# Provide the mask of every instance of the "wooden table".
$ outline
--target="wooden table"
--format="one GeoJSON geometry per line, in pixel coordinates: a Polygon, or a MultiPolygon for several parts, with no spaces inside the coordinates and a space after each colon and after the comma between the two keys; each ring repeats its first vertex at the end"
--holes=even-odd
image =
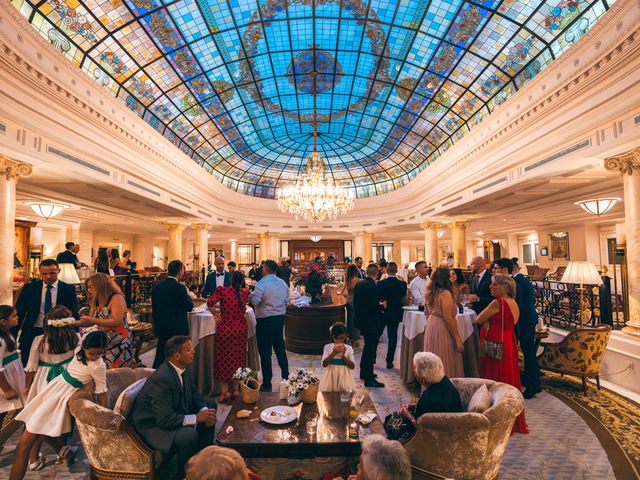
{"type": "Polygon", "coordinates": [[[331,343],[329,329],[332,324],[337,322],[346,323],[346,314],[345,310],[346,302],[344,297],[339,296],[339,303],[325,304],[313,304],[308,307],[302,307],[288,306],[285,318],[285,349],[298,354],[321,355],[325,344],[331,343]]]}
{"type": "MultiPolygon", "coordinates": [[[[360,426],[360,439],[353,439],[348,437],[348,418],[349,402],[341,402],[339,393],[319,393],[317,403],[306,405],[301,403],[292,407],[298,411],[298,420],[285,425],[270,425],[259,420],[261,412],[266,408],[276,405],[286,405],[286,401],[279,401],[279,394],[275,392],[261,392],[259,402],[254,405],[243,404],[240,398],[234,404],[216,439],[217,444],[236,450],[245,458],[303,458],[326,457],[356,457],[360,455],[362,438],[375,433],[385,435],[383,424],[378,416],[368,427],[360,426]],[[305,413],[314,412],[319,414],[317,432],[317,436],[307,436],[305,413]],[[252,410],[251,416],[244,419],[236,418],[236,412],[241,409],[252,410]],[[229,426],[233,427],[233,431],[226,433],[229,426]]],[[[375,412],[375,407],[365,392],[363,402],[358,408],[359,413],[370,411],[375,412]]]]}

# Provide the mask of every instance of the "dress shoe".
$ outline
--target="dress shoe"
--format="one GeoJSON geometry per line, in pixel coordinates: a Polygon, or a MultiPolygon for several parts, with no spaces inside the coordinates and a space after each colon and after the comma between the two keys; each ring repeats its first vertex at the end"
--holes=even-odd
{"type": "Polygon", "coordinates": [[[386,364],[387,369],[393,369],[394,367],[394,366],[393,362],[387,361],[386,364]]]}
{"type": "MultiPolygon", "coordinates": [[[[365,380],[365,378],[361,375],[358,377],[362,380],[365,380]]],[[[374,373],[373,376],[375,378],[379,377],[378,376],[378,375],[374,373]]]]}
{"type": "Polygon", "coordinates": [[[261,385],[260,387],[260,391],[265,392],[270,392],[272,391],[272,387],[270,386],[261,385]]]}
{"type": "Polygon", "coordinates": [[[542,387],[538,387],[534,389],[530,388],[526,388],[522,396],[526,399],[530,399],[534,397],[538,393],[542,392],[542,387]]]}
{"type": "Polygon", "coordinates": [[[371,380],[365,380],[364,385],[366,386],[364,387],[375,388],[384,388],[385,386],[386,385],[374,379],[371,380]]]}

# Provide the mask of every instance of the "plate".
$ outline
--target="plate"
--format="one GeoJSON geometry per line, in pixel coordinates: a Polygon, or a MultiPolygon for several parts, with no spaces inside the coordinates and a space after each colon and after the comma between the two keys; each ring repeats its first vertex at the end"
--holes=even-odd
{"type": "Polygon", "coordinates": [[[271,424],[280,425],[284,424],[289,423],[297,419],[298,415],[297,411],[291,407],[278,405],[278,406],[269,407],[262,411],[260,415],[261,420],[267,423],[271,424]]]}

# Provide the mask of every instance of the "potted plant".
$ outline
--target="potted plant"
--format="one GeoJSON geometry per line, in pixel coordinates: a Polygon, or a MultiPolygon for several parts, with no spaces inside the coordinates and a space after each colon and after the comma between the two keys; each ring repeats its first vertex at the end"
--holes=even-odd
{"type": "Polygon", "coordinates": [[[305,269],[299,272],[296,278],[295,283],[296,287],[301,285],[305,286],[305,291],[311,298],[312,303],[319,303],[322,290],[324,284],[328,283],[328,276],[327,271],[322,268],[317,262],[311,262],[306,265],[305,269]]]}
{"type": "Polygon", "coordinates": [[[259,398],[260,386],[257,376],[258,373],[247,367],[239,367],[233,375],[233,380],[239,382],[243,403],[252,404],[257,402],[259,398]]]}
{"type": "Polygon", "coordinates": [[[310,371],[304,368],[299,368],[290,374],[287,380],[288,393],[289,397],[289,403],[292,404],[297,403],[301,400],[306,404],[316,403],[319,385],[319,379],[313,375],[310,371]]]}

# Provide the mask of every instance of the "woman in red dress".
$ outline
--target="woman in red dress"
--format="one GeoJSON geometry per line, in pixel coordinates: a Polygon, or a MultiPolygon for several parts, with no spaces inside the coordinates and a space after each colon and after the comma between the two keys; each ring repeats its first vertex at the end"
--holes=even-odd
{"type": "MultiPolygon", "coordinates": [[[[215,339],[214,366],[214,379],[221,383],[221,395],[217,398],[217,403],[230,403],[232,398],[229,386],[232,382],[233,375],[237,369],[246,365],[247,340],[247,322],[245,316],[246,307],[249,299],[249,290],[244,288],[245,281],[243,271],[236,271],[232,274],[230,287],[218,287],[207,301],[208,307],[213,311],[215,305],[220,304],[220,316],[216,326],[215,339]]],[[[235,398],[240,393],[234,390],[233,397],[235,398]]]]}
{"type": "MultiPolygon", "coordinates": [[[[509,384],[521,391],[521,386],[516,339],[514,329],[519,317],[519,311],[515,298],[516,285],[513,279],[509,275],[495,274],[490,287],[492,295],[495,299],[481,312],[477,319],[477,323],[481,325],[480,338],[481,345],[485,338],[493,342],[503,344],[503,357],[499,360],[485,354],[480,357],[480,373],[481,377],[504,383],[509,384]]],[[[514,424],[512,432],[528,433],[524,410],[517,418],[514,424]]]]}

